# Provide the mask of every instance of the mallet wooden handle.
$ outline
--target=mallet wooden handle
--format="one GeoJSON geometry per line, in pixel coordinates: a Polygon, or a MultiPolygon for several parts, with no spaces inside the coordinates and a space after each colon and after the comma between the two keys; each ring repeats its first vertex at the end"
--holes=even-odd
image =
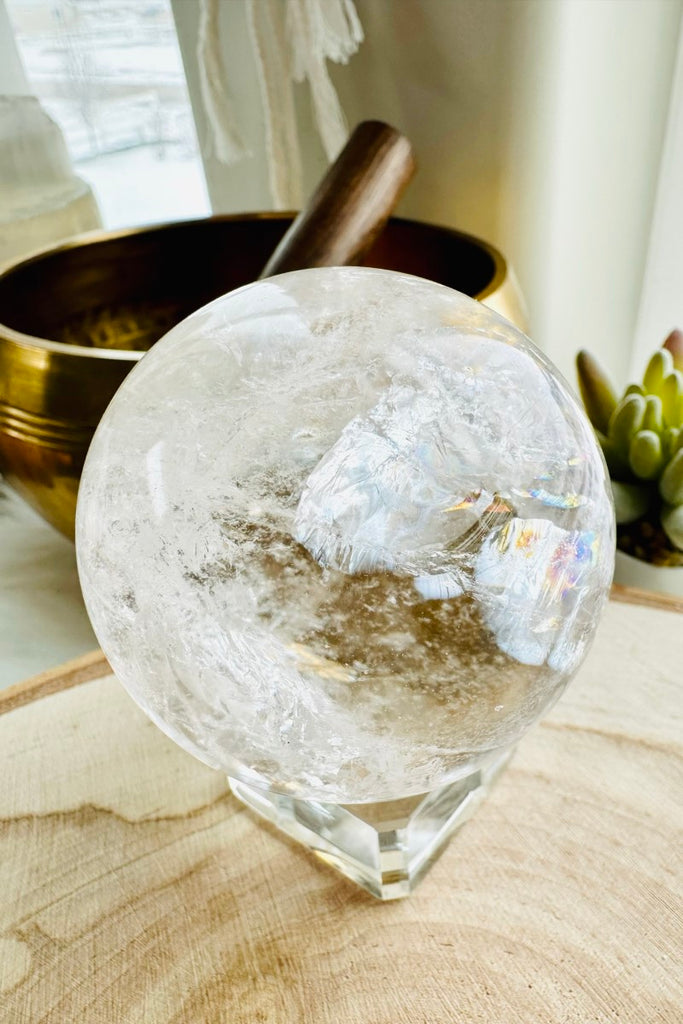
{"type": "Polygon", "coordinates": [[[365,121],[356,127],[343,150],[325,175],[309,202],[294,221],[269,260],[260,277],[266,277],[287,271],[309,267],[346,265],[359,263],[383,228],[393,209],[415,171],[415,163],[410,143],[406,137],[388,125],[375,121],[365,121]]]}

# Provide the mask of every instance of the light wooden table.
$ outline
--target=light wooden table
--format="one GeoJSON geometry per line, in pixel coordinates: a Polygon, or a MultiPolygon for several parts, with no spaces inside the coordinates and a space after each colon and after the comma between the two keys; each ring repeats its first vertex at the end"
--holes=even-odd
{"type": "Polygon", "coordinates": [[[190,758],[162,735],[135,707],[97,653],[0,694],[0,1018],[3,1024],[162,1024],[313,1022],[320,1024],[424,1024],[462,1022],[501,1024],[644,1024],[683,1021],[680,894],[682,605],[644,606],[611,602],[588,660],[560,703],[521,743],[515,759],[489,800],[455,839],[411,898],[382,905],[258,822],[229,794],[224,778],[190,758]]]}

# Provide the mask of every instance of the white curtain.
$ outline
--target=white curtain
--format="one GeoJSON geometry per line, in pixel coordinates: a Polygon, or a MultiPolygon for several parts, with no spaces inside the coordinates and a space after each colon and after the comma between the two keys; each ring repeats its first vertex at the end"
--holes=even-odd
{"type": "MultiPolygon", "coordinates": [[[[348,123],[375,116],[393,123],[412,139],[421,165],[400,209],[406,215],[447,224],[481,235],[500,247],[514,265],[531,309],[531,335],[573,382],[575,351],[585,346],[600,356],[621,385],[645,353],[660,344],[668,328],[683,321],[680,268],[682,158],[680,41],[682,0],[355,0],[365,39],[347,67],[329,66],[348,123]]],[[[253,158],[228,168],[207,157],[204,164],[215,210],[271,208],[258,78],[251,54],[243,0],[222,0],[220,13],[223,54],[253,158]]],[[[295,100],[303,155],[304,193],[309,192],[327,163],[315,131],[309,96],[300,88],[295,100]]],[[[174,10],[192,89],[192,56],[196,43],[196,6],[174,0],[174,10]]],[[[202,111],[197,103],[195,110],[202,139],[202,111]]]]}

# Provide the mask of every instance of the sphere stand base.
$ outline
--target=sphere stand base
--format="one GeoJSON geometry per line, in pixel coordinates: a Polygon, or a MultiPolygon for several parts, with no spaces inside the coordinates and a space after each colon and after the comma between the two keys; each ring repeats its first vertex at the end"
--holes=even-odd
{"type": "Polygon", "coordinates": [[[476,810],[510,759],[514,748],[510,748],[470,775],[430,792],[395,800],[360,804],[338,804],[294,798],[248,785],[234,778],[229,779],[232,791],[244,804],[380,900],[393,900],[410,894],[443,850],[451,836],[476,810]]]}

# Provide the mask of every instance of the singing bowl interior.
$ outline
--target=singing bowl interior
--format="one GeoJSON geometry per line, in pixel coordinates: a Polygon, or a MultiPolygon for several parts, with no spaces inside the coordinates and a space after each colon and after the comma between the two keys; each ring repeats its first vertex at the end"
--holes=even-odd
{"type": "MultiPolygon", "coordinates": [[[[0,472],[58,530],[72,537],[78,482],[91,436],[112,395],[134,364],[157,339],[189,313],[225,292],[256,279],[291,221],[291,214],[258,214],[217,217],[117,232],[98,232],[41,252],[6,268],[0,275],[0,472]]],[[[375,243],[364,263],[433,279],[486,302],[523,327],[521,300],[501,254],[484,242],[450,229],[393,218],[375,243]]]]}

